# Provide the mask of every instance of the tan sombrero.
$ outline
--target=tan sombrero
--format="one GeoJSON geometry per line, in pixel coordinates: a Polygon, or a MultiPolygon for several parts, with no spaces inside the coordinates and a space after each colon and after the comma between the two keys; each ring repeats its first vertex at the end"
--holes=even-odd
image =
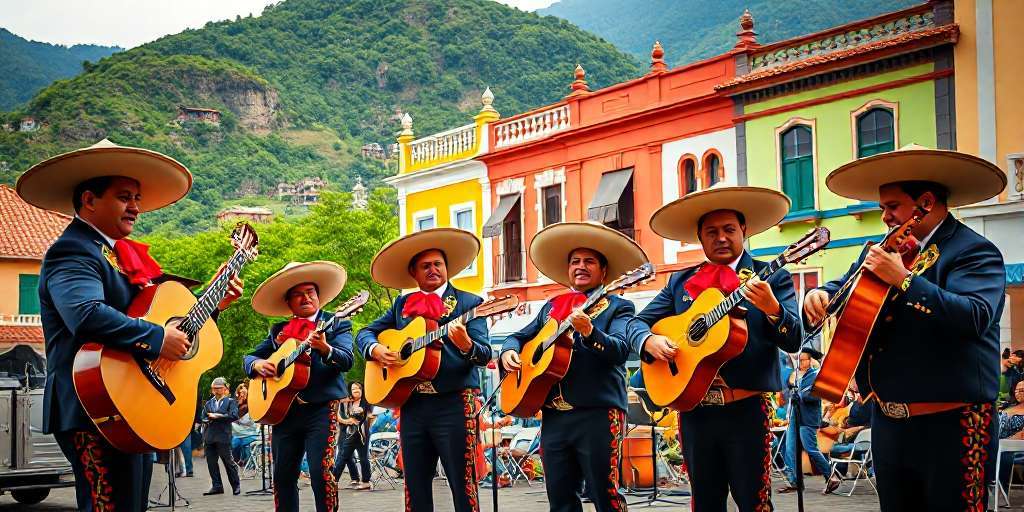
{"type": "Polygon", "coordinates": [[[582,248],[594,250],[604,255],[608,262],[605,284],[647,262],[648,258],[642,248],[631,239],[615,230],[594,222],[564,222],[551,225],[536,234],[531,242],[529,254],[531,260],[538,271],[554,281],[567,287],[571,287],[568,271],[569,256],[573,250],[582,248]]]}
{"type": "Polygon", "coordinates": [[[105,176],[121,176],[134,179],[139,182],[142,196],[140,212],[152,211],[174,203],[184,197],[190,190],[193,176],[183,164],[161,153],[141,148],[120,146],[104,139],[92,146],[55,156],[33,166],[19,177],[16,187],[17,192],[26,202],[43,209],[74,215],[72,196],[76,186],[89,179],[105,176]]]}
{"type": "Polygon", "coordinates": [[[408,272],[408,266],[413,257],[426,250],[434,249],[443,250],[447,259],[446,267],[450,279],[472,264],[480,251],[481,245],[477,237],[468,231],[452,228],[434,228],[413,233],[389,242],[375,256],[371,264],[371,275],[375,282],[388,288],[399,289],[417,288],[418,284],[408,272]]]}
{"type": "Polygon", "coordinates": [[[1006,174],[997,166],[979,157],[955,151],[931,149],[915,144],[908,144],[898,150],[879,154],[852,161],[832,171],[826,178],[826,186],[834,193],[843,197],[865,201],[879,201],[879,187],[893,183],[907,181],[926,181],[938,183],[949,191],[947,205],[953,208],[986,200],[999,194],[1007,186],[1006,174]]]}
{"type": "Polygon", "coordinates": [[[718,210],[733,210],[743,214],[746,222],[746,236],[749,237],[766,230],[778,224],[790,210],[791,201],[785,194],[768,188],[744,186],[715,186],[708,189],[688,194],[663,206],[654,213],[650,220],[651,229],[664,238],[690,243],[699,243],[697,222],[703,215],[718,210]]]}
{"type": "Polygon", "coordinates": [[[269,277],[254,291],[252,298],[252,307],[258,313],[269,316],[291,316],[292,313],[286,302],[286,294],[292,287],[305,283],[313,283],[317,285],[319,299],[322,306],[327,304],[336,298],[341,292],[345,285],[347,278],[347,272],[341,265],[328,261],[313,261],[311,262],[290,262],[286,266],[269,277]]]}

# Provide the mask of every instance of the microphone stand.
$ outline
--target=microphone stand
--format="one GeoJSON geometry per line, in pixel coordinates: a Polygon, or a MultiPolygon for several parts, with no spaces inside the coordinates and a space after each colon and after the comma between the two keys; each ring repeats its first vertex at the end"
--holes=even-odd
{"type": "Polygon", "coordinates": [[[248,496],[255,495],[273,495],[273,477],[272,472],[268,475],[267,469],[266,450],[266,437],[265,433],[266,425],[260,423],[260,436],[261,444],[260,448],[261,472],[261,482],[262,488],[248,491],[244,494],[248,496]]]}
{"type": "Polygon", "coordinates": [[[796,422],[794,439],[790,440],[787,435],[787,442],[791,441],[795,444],[794,449],[794,468],[797,492],[797,506],[798,512],[804,512],[804,481],[802,467],[802,446],[800,436],[800,400],[799,396],[801,375],[799,369],[799,358],[794,368],[794,385],[791,389],[789,404],[790,406],[790,421],[791,425],[786,427],[788,430],[794,421],[796,422]]]}
{"type": "MultiPolygon", "coordinates": [[[[493,511],[498,511],[498,490],[499,484],[498,480],[497,467],[498,460],[497,455],[497,443],[493,437],[493,432],[496,419],[496,399],[505,376],[502,376],[496,384],[491,393],[482,404],[480,410],[476,412],[475,417],[478,435],[481,430],[481,416],[486,410],[490,409],[490,413],[492,429],[491,444],[491,469],[490,473],[492,488],[492,501],[493,511]]],[[[477,466],[473,463],[474,481],[474,486],[478,486],[479,482],[479,475],[477,475],[477,466]]],[[[487,370],[481,370],[482,375],[487,370]]],[[[481,383],[485,380],[481,376],[481,383]]]]}

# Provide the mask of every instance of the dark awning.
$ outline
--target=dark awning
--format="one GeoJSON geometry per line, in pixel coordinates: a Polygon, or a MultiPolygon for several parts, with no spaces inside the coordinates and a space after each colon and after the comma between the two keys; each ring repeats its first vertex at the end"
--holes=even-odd
{"type": "Polygon", "coordinates": [[[498,205],[482,228],[482,237],[487,238],[497,236],[501,234],[502,230],[502,225],[509,213],[520,199],[520,194],[505,195],[500,197],[498,205]]]}
{"type": "Polygon", "coordinates": [[[620,170],[604,173],[601,178],[597,191],[588,208],[588,219],[605,224],[618,221],[618,203],[632,175],[633,167],[620,170]]]}

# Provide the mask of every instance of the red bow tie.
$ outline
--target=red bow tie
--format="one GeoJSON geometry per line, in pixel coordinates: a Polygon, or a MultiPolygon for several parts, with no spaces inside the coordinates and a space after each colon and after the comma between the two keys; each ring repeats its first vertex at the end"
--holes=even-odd
{"type": "Polygon", "coordinates": [[[581,292],[573,291],[555,297],[550,300],[552,306],[548,316],[557,322],[561,322],[570,315],[575,308],[586,301],[587,295],[581,292]]]}
{"type": "Polygon", "coordinates": [[[305,340],[313,330],[315,330],[316,324],[312,321],[302,318],[291,318],[278,335],[278,340],[282,342],[289,339],[305,340]]]}
{"type": "Polygon", "coordinates": [[[436,321],[445,315],[446,309],[441,299],[437,294],[418,291],[409,294],[406,298],[402,312],[402,317],[423,317],[423,318],[436,321]]]}
{"type": "Polygon", "coordinates": [[[737,273],[732,268],[727,265],[723,265],[710,263],[705,263],[697,272],[686,281],[684,287],[692,298],[696,298],[704,291],[709,288],[716,288],[725,294],[729,294],[738,288],[740,283],[737,273]]]}
{"type": "Polygon", "coordinates": [[[905,268],[909,269],[912,267],[915,260],[920,251],[920,246],[918,240],[911,235],[904,242],[898,249],[905,268]]]}
{"type": "Polygon", "coordinates": [[[124,238],[114,242],[114,251],[117,257],[118,263],[123,273],[127,275],[132,284],[143,286],[149,285],[153,279],[163,274],[160,266],[148,253],[149,245],[124,238]]]}

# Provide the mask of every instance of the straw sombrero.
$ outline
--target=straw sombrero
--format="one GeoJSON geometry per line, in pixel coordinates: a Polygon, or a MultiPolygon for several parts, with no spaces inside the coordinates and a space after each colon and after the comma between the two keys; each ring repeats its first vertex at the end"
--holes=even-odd
{"type": "Polygon", "coordinates": [[[907,181],[927,181],[937,183],[945,187],[949,193],[947,203],[949,207],[968,205],[996,196],[1005,188],[1007,181],[1005,173],[997,166],[979,157],[955,151],[931,149],[915,144],[909,144],[895,151],[882,153],[852,161],[832,171],[826,178],[826,187],[837,195],[863,201],[879,201],[879,187],[893,183],[907,181]]]}
{"type": "Polygon", "coordinates": [[[33,166],[19,177],[16,187],[17,192],[26,202],[43,209],[74,215],[72,196],[76,186],[89,179],[105,176],[121,176],[134,179],[140,183],[140,189],[143,199],[140,205],[140,212],[152,211],[174,203],[184,197],[190,190],[193,176],[185,166],[172,158],[157,152],[140,148],[120,146],[104,139],[92,146],[55,156],[33,166]]]}
{"type": "Polygon", "coordinates": [[[778,224],[790,210],[791,201],[785,194],[768,188],[744,186],[717,186],[704,190],[688,194],[663,206],[654,213],[650,220],[651,229],[664,238],[690,243],[699,243],[697,223],[703,215],[718,210],[733,210],[743,214],[746,221],[746,234],[748,238],[778,224]]]}
{"type": "Polygon", "coordinates": [[[254,291],[252,298],[252,306],[255,311],[266,316],[292,316],[286,301],[286,294],[292,287],[305,283],[313,283],[317,285],[319,298],[321,305],[325,305],[335,299],[341,292],[347,280],[346,270],[339,264],[328,261],[314,261],[310,262],[290,262],[286,266],[269,277],[254,291]]]}
{"type": "Polygon", "coordinates": [[[554,281],[567,287],[571,287],[568,271],[569,254],[576,249],[585,248],[600,252],[608,261],[608,265],[605,283],[609,282],[647,262],[648,258],[640,246],[631,239],[615,230],[594,222],[563,222],[548,226],[534,236],[530,246],[529,256],[537,270],[554,281]]]}
{"type": "Polygon", "coordinates": [[[371,264],[371,275],[375,282],[388,288],[399,289],[417,288],[418,284],[408,272],[408,267],[413,257],[426,250],[437,249],[445,253],[447,260],[446,265],[449,279],[471,265],[476,258],[481,248],[480,241],[471,232],[453,228],[434,228],[413,233],[389,242],[375,256],[371,264]]]}

